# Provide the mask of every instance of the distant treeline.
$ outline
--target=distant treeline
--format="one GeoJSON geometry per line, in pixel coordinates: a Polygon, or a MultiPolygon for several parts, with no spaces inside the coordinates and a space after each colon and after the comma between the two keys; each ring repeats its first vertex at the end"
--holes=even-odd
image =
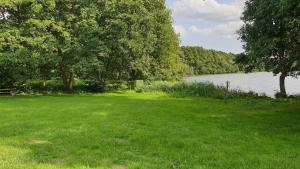
{"type": "Polygon", "coordinates": [[[219,51],[205,49],[201,47],[193,47],[183,46],[185,47],[181,47],[182,53],[182,57],[184,61],[188,66],[189,68],[189,73],[194,75],[209,74],[213,74],[230,73],[237,72],[239,71],[239,67],[235,63],[235,55],[231,53],[227,53],[219,51]]]}

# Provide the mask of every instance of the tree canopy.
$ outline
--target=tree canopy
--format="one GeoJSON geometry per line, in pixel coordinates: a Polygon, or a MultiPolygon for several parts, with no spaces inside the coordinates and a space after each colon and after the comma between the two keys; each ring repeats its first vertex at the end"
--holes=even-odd
{"type": "Polygon", "coordinates": [[[208,50],[201,47],[191,47],[185,46],[181,48],[183,53],[182,52],[182,57],[187,65],[189,66],[190,72],[190,73],[195,75],[208,74],[212,74],[229,73],[238,72],[239,70],[238,66],[236,65],[234,61],[236,56],[234,54],[228,53],[212,50],[208,50]]]}
{"type": "Polygon", "coordinates": [[[273,71],[274,74],[280,74],[280,89],[282,94],[286,95],[285,82],[286,76],[295,75],[299,72],[299,65],[300,57],[299,53],[300,39],[300,0],[248,0],[246,3],[245,10],[242,17],[244,24],[239,32],[241,40],[245,43],[244,47],[245,53],[241,55],[238,61],[244,64],[250,69],[257,67],[263,66],[266,70],[273,71]]]}
{"type": "Polygon", "coordinates": [[[74,78],[102,81],[111,80],[159,79],[165,80],[178,78],[183,74],[186,68],[179,56],[180,51],[178,38],[173,29],[170,11],[166,8],[164,0],[91,0],[87,1],[59,0],[45,0],[41,1],[29,0],[6,0],[0,3],[0,65],[1,79],[2,85],[14,85],[33,78],[46,79],[60,77],[64,83],[65,89],[72,90],[74,78]]]}

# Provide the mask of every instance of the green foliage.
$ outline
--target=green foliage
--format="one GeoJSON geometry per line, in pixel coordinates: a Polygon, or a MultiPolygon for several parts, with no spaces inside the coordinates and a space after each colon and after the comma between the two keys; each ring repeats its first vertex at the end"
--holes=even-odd
{"type": "MultiPolygon", "coordinates": [[[[79,93],[83,92],[94,93],[98,93],[121,90],[127,90],[131,88],[130,84],[128,82],[122,81],[108,81],[104,83],[105,82],[90,81],[84,80],[74,79],[73,93],[79,93]]],[[[59,80],[47,80],[43,81],[39,80],[31,80],[18,87],[18,93],[32,93],[47,94],[63,92],[64,86],[63,82],[59,80]]]]}
{"type": "Polygon", "coordinates": [[[233,90],[228,91],[225,87],[217,86],[214,85],[209,83],[197,83],[177,82],[173,82],[157,81],[159,82],[154,82],[149,85],[146,85],[142,87],[136,89],[137,92],[164,92],[178,96],[182,97],[183,96],[193,96],[210,97],[223,99],[230,98],[236,98],[240,97],[244,98],[249,97],[258,97],[260,96],[252,92],[246,93],[241,91],[233,90]]]}
{"type": "Polygon", "coordinates": [[[145,86],[145,84],[143,80],[136,80],[135,83],[135,88],[141,88],[145,86]]]}
{"type": "Polygon", "coordinates": [[[170,11],[166,8],[164,0],[113,0],[109,1],[105,0],[78,1],[68,0],[63,1],[57,0],[38,1],[30,0],[15,0],[13,1],[5,1],[0,4],[1,21],[0,30],[0,58],[1,86],[19,86],[29,80],[44,81],[61,78],[64,89],[71,91],[76,85],[75,78],[84,81],[94,81],[94,84],[104,84],[108,81],[133,81],[138,79],[145,80],[170,80],[181,79],[184,74],[208,74],[237,72],[239,68],[233,63],[234,55],[195,47],[179,47],[179,40],[173,29],[170,11]]]}
{"type": "Polygon", "coordinates": [[[182,55],[181,55],[183,59],[189,67],[190,69],[190,73],[193,74],[197,75],[206,74],[214,74],[229,73],[238,72],[239,70],[238,66],[234,63],[235,55],[233,54],[211,50],[207,50],[203,48],[199,47],[183,47],[181,48],[182,52],[182,55]]]}
{"type": "Polygon", "coordinates": [[[296,75],[300,69],[299,70],[300,51],[299,47],[300,39],[300,32],[299,28],[300,24],[300,9],[299,0],[248,0],[242,18],[244,25],[239,31],[240,37],[245,44],[244,46],[245,50],[244,57],[240,57],[239,62],[245,65],[251,70],[251,69],[263,66],[266,70],[271,71],[275,74],[281,74],[280,81],[280,86],[281,94],[285,95],[286,93],[284,81],[286,76],[292,75],[296,75]]]}
{"type": "Polygon", "coordinates": [[[288,98],[289,97],[285,94],[281,94],[283,93],[279,92],[275,94],[275,98],[280,99],[284,98],[288,98]]]}
{"type": "Polygon", "coordinates": [[[21,73],[22,77],[15,78],[9,77],[2,78],[5,84],[23,83],[23,79],[31,79],[48,80],[54,78],[61,78],[66,90],[73,90],[74,83],[74,79],[90,80],[101,82],[112,80],[158,79],[165,80],[175,79],[181,77],[185,71],[186,67],[179,57],[179,40],[173,29],[170,11],[166,8],[164,0],[120,0],[102,0],[80,1],[66,0],[62,1],[58,0],[37,1],[31,0],[14,0],[1,2],[0,7],[0,61],[2,72],[7,72],[5,65],[8,65],[6,58],[12,55],[19,55],[14,59],[19,59],[12,66],[19,69],[18,62],[28,68],[27,72],[33,72],[35,76],[29,78],[21,73]],[[34,57],[35,61],[33,65],[29,64],[22,59],[34,57]],[[20,50],[27,52],[26,56],[19,52],[20,50]]]}
{"type": "Polygon", "coordinates": [[[37,62],[35,57],[36,56],[31,54],[28,50],[24,49],[19,49],[15,52],[4,55],[0,55],[0,88],[5,88],[19,86],[25,83],[27,79],[33,78],[36,77],[37,73],[35,69],[34,68],[37,62]]]}

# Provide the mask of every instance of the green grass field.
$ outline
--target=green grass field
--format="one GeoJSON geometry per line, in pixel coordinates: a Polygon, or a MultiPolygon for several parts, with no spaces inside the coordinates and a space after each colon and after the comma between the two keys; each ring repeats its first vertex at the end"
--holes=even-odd
{"type": "Polygon", "coordinates": [[[274,101],[266,99],[233,99],[223,100],[195,97],[177,98],[162,94],[146,93],[142,94],[130,93],[117,94],[112,93],[95,95],[37,96],[0,97],[0,169],[13,169],[18,168],[23,169],[58,169],[62,168],[77,169],[136,169],[140,168],[151,169],[300,169],[300,101],[274,101]]]}

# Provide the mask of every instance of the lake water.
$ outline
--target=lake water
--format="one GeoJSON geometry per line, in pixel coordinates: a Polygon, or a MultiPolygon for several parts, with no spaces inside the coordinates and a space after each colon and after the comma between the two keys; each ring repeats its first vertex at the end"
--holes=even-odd
{"type": "MultiPolygon", "coordinates": [[[[275,76],[271,73],[267,72],[257,72],[259,73],[254,73],[244,74],[240,73],[234,74],[228,74],[210,75],[206,75],[190,77],[186,77],[185,80],[191,82],[207,82],[212,83],[215,85],[222,86],[226,86],[226,81],[230,81],[230,88],[244,91],[249,92],[247,91],[252,91],[261,94],[266,94],[267,96],[274,97],[275,94],[280,90],[279,87],[279,76],[275,76]]],[[[287,93],[291,95],[299,95],[300,93],[300,78],[287,77],[286,81],[286,85],[287,93]]]]}

